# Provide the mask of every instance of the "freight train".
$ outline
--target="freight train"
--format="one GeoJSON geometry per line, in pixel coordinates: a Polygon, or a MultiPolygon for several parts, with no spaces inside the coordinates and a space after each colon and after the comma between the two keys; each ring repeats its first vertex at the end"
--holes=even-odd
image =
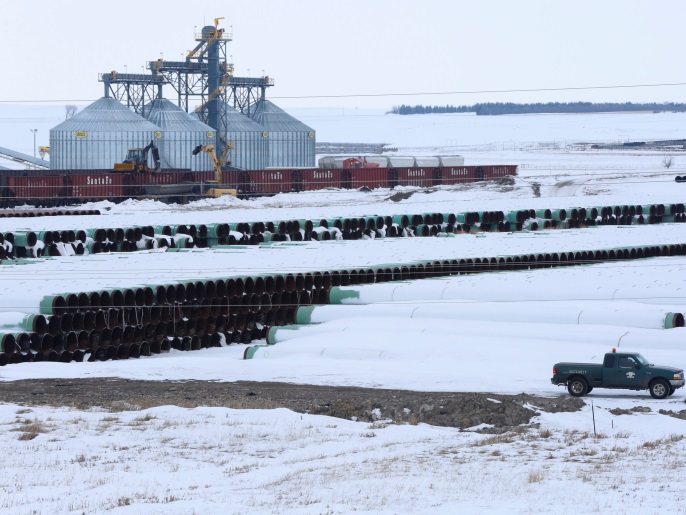
{"type": "MultiPolygon", "coordinates": [[[[116,202],[131,198],[153,198],[178,202],[184,202],[202,197],[207,188],[215,179],[215,171],[163,170],[152,173],[128,172],[115,172],[111,170],[20,170],[0,172],[0,207],[12,207],[18,205],[31,204],[45,207],[76,204],[92,201],[109,200],[116,202]]],[[[517,175],[517,165],[461,166],[415,166],[398,167],[366,166],[358,167],[314,167],[272,168],[261,170],[223,170],[222,185],[237,189],[239,197],[266,196],[286,192],[295,192],[331,189],[391,188],[402,186],[428,187],[479,182],[517,175]]]]}

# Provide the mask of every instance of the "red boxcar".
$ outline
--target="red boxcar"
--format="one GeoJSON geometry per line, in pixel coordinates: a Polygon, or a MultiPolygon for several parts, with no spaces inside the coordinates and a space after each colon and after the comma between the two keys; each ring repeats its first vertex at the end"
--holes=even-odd
{"type": "Polygon", "coordinates": [[[125,180],[128,174],[118,173],[111,173],[75,174],[65,176],[65,196],[81,199],[110,199],[112,200],[124,197],[124,190],[125,180]]]}
{"type": "Polygon", "coordinates": [[[288,192],[292,191],[292,179],[293,169],[271,169],[269,170],[258,170],[250,171],[240,174],[239,186],[239,190],[248,194],[275,194],[281,192],[288,192]]]}
{"type": "Polygon", "coordinates": [[[474,182],[475,178],[475,167],[461,166],[463,167],[445,167],[441,168],[442,180],[442,184],[449,185],[454,184],[474,182]]]}
{"type": "Polygon", "coordinates": [[[55,198],[59,196],[63,186],[64,176],[60,175],[29,175],[27,176],[10,176],[8,179],[8,186],[11,196],[28,199],[31,198],[40,199],[55,198]]]}
{"type": "Polygon", "coordinates": [[[434,185],[434,168],[422,167],[414,167],[412,168],[395,168],[390,171],[392,179],[391,180],[395,179],[395,185],[400,186],[406,186],[429,187],[434,185]]]}
{"type": "Polygon", "coordinates": [[[293,176],[294,188],[297,191],[308,191],[329,188],[340,188],[342,183],[343,170],[339,169],[329,169],[309,168],[295,171],[293,176]]]}
{"type": "Polygon", "coordinates": [[[486,166],[478,167],[483,169],[485,179],[493,179],[506,176],[515,176],[517,173],[517,165],[497,165],[495,166],[486,166]]]}
{"type": "Polygon", "coordinates": [[[345,170],[342,176],[341,187],[344,188],[357,189],[362,187],[366,187],[371,189],[380,188],[386,188],[390,187],[389,180],[389,168],[362,168],[360,169],[351,169],[345,170]]]}

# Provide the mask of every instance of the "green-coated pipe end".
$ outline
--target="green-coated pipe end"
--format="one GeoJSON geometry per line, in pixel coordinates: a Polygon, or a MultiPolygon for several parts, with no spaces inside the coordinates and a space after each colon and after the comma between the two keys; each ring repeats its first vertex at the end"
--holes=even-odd
{"type": "Polygon", "coordinates": [[[32,231],[28,231],[26,232],[14,232],[14,245],[18,247],[21,246],[28,246],[32,247],[36,245],[37,241],[37,235],[32,231]]]}
{"type": "Polygon", "coordinates": [[[307,326],[306,325],[295,323],[290,325],[284,326],[272,326],[267,330],[266,340],[268,345],[275,345],[278,341],[278,333],[286,331],[292,332],[297,331],[307,326]]]}
{"type": "Polygon", "coordinates": [[[272,326],[267,329],[265,339],[268,345],[272,345],[276,344],[276,336],[277,328],[276,326],[272,326]]]}
{"type": "Polygon", "coordinates": [[[338,287],[332,287],[329,294],[330,304],[343,304],[346,299],[359,299],[359,291],[353,290],[342,290],[338,287]]]}
{"type": "Polygon", "coordinates": [[[265,346],[249,346],[251,347],[246,348],[244,352],[243,359],[245,360],[252,359],[254,355],[260,348],[265,346]]]}
{"type": "Polygon", "coordinates": [[[47,322],[44,315],[40,314],[28,314],[22,321],[20,325],[27,331],[32,332],[37,332],[41,333],[45,331],[47,326],[47,322]]]}
{"type": "Polygon", "coordinates": [[[49,295],[51,296],[46,296],[41,300],[39,310],[40,313],[45,315],[46,314],[52,315],[53,314],[57,314],[61,315],[66,310],[67,304],[65,298],[61,295],[49,295]]]}
{"type": "Polygon", "coordinates": [[[296,309],[295,318],[295,324],[312,324],[311,317],[312,319],[312,314],[316,306],[301,306],[296,309]]]}

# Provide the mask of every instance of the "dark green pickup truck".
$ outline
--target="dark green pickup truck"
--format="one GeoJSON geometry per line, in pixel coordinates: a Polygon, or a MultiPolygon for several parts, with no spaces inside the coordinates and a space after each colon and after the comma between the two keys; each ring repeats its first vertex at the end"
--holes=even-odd
{"type": "Polygon", "coordinates": [[[596,364],[574,363],[558,363],[554,365],[551,382],[556,385],[566,385],[570,395],[579,397],[584,396],[595,388],[604,388],[642,390],[648,389],[652,397],[658,399],[663,399],[674,393],[676,389],[683,387],[685,382],[683,369],[652,365],[639,353],[619,353],[614,351],[606,354],[602,365],[596,364]]]}

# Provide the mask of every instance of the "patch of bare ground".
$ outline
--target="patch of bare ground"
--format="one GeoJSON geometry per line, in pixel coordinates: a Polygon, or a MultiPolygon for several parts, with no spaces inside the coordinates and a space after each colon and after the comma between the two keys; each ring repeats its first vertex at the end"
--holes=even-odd
{"type": "Polygon", "coordinates": [[[484,393],[430,392],[369,388],[302,385],[286,383],[257,382],[167,381],[144,381],[113,378],[27,380],[0,383],[0,395],[4,402],[28,406],[47,405],[88,409],[95,407],[112,411],[138,410],[165,405],[174,405],[190,408],[201,406],[222,407],[237,409],[267,409],[281,407],[302,413],[310,413],[366,422],[386,421],[411,424],[421,423],[465,429],[479,427],[481,432],[500,433],[519,426],[531,424],[531,419],[540,412],[577,412],[585,403],[580,399],[568,396],[548,398],[523,394],[507,395],[484,393]]]}

